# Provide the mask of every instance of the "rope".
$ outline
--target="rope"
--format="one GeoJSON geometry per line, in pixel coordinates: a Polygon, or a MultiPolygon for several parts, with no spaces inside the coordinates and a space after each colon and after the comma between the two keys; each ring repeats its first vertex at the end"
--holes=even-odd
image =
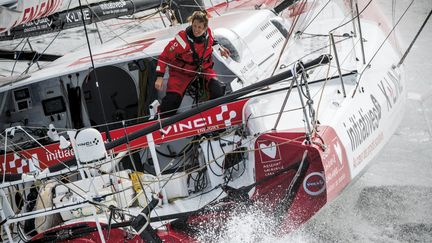
{"type": "MultiPolygon", "coordinates": [[[[369,67],[371,63],[380,51],[382,47],[386,42],[404,16],[407,12],[411,6],[413,4],[414,0],[412,0],[409,5],[405,10],[394,26],[392,28],[383,41],[380,45],[377,50],[369,61],[365,66],[365,67],[369,67]]],[[[358,88],[362,77],[367,68],[364,68],[360,74],[359,78],[353,93],[352,95],[352,99],[354,97],[358,88]]]]}
{"type": "Polygon", "coordinates": [[[432,10],[431,10],[426,18],[423,23],[419,30],[410,44],[408,48],[399,62],[397,66],[399,67],[404,61],[406,57],[410,51],[412,47],[416,41],[418,37],[422,31],[432,14],[432,10]]]}
{"type": "MultiPolygon", "coordinates": [[[[291,25],[287,35],[285,38],[284,44],[283,45],[279,53],[277,61],[270,76],[273,76],[275,73],[280,62],[282,56],[286,47],[287,47],[288,41],[290,38],[293,32],[298,20],[300,17],[300,15],[296,15],[295,19],[292,25],[291,25]]],[[[298,3],[301,4],[301,10],[298,10],[301,12],[304,8],[306,4],[306,1],[301,2],[303,3],[298,3]]]]}
{"type": "Polygon", "coordinates": [[[360,17],[361,14],[366,10],[373,0],[370,0],[361,11],[357,13],[357,15],[352,18],[348,21],[336,27],[329,31],[329,33],[334,32],[335,30],[340,28],[346,25],[347,24],[352,23],[356,18],[360,17]]]}
{"type": "Polygon", "coordinates": [[[327,3],[324,4],[324,5],[312,19],[302,31],[304,34],[304,32],[315,20],[322,12],[327,6],[330,2],[332,0],[328,0],[327,3]]]}
{"type": "MultiPolygon", "coordinates": [[[[22,76],[24,74],[28,73],[29,70],[33,64],[38,62],[38,60],[42,57],[45,52],[52,44],[57,38],[60,35],[61,31],[61,29],[54,37],[50,42],[45,48],[40,55],[36,58],[37,54],[35,54],[35,55],[31,61],[31,64],[27,67],[25,71],[18,76],[16,80],[19,80],[22,76]]],[[[67,9],[67,13],[69,13],[71,2],[70,0],[67,9]]],[[[27,42],[29,39],[30,38],[27,38],[27,42]]],[[[15,68],[15,63],[14,66],[15,68]]],[[[84,16],[83,14],[82,16],[84,16]]],[[[23,47],[24,49],[24,46],[23,47]]],[[[13,85],[13,82],[12,83],[13,85]]]]}

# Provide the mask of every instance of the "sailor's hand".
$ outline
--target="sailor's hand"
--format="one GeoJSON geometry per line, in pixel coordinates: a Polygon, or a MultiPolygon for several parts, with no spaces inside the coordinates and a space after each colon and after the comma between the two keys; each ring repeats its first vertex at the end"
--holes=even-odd
{"type": "Polygon", "coordinates": [[[157,77],[156,81],[155,82],[155,88],[160,91],[162,91],[163,87],[163,77],[157,77]]]}
{"type": "Polygon", "coordinates": [[[221,56],[227,58],[231,55],[230,51],[226,48],[222,46],[220,46],[219,50],[221,54],[221,56]]]}

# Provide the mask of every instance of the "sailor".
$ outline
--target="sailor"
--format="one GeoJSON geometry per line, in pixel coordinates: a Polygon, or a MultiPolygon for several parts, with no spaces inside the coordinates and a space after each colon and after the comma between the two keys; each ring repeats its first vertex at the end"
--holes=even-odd
{"type": "MultiPolygon", "coordinates": [[[[217,98],[225,94],[225,84],[219,81],[215,72],[212,68],[213,64],[212,58],[213,46],[217,44],[216,40],[212,37],[212,32],[208,26],[208,18],[205,12],[199,11],[195,11],[188,19],[191,25],[177,34],[174,39],[169,42],[159,57],[156,72],[157,78],[155,84],[156,89],[161,91],[163,88],[163,77],[167,66],[169,66],[169,78],[168,80],[166,94],[162,101],[160,108],[161,117],[167,117],[175,114],[182,101],[182,98],[189,84],[196,81],[202,83],[204,87],[198,87],[202,89],[205,88],[210,99],[217,98]]],[[[230,51],[221,45],[219,49],[222,56],[226,58],[230,56],[230,51]]]]}

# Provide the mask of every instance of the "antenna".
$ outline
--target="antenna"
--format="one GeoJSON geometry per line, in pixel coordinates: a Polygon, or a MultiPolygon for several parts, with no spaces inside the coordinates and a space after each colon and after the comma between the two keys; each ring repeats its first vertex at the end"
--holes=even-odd
{"type": "Polygon", "coordinates": [[[91,60],[92,68],[93,73],[94,71],[95,80],[96,82],[95,83],[97,88],[99,100],[102,112],[102,116],[104,120],[106,133],[107,139],[109,141],[111,141],[110,133],[109,132],[109,128],[107,124],[106,116],[101,94],[99,87],[99,84],[93,58],[87,30],[86,25],[84,18],[84,14],[82,8],[81,0],[79,0],[79,4],[81,13],[81,17],[83,24],[85,32],[87,43],[89,51],[89,55],[91,60]]]}

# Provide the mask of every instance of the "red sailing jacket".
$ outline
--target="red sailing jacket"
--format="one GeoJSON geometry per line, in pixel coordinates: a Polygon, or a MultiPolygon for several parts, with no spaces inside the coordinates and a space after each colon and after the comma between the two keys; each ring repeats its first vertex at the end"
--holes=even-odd
{"type": "Polygon", "coordinates": [[[212,48],[214,41],[210,28],[207,28],[206,38],[202,43],[194,43],[192,38],[189,38],[185,30],[179,32],[174,39],[169,42],[159,57],[157,66],[156,68],[157,76],[163,76],[168,65],[169,67],[169,76],[167,92],[176,92],[182,95],[190,82],[195,77],[198,70],[199,63],[199,59],[202,59],[201,68],[200,72],[201,72],[206,81],[217,76],[212,68],[213,64],[212,57],[212,48]],[[192,42],[196,53],[194,59],[194,52],[191,46],[192,42]]]}

